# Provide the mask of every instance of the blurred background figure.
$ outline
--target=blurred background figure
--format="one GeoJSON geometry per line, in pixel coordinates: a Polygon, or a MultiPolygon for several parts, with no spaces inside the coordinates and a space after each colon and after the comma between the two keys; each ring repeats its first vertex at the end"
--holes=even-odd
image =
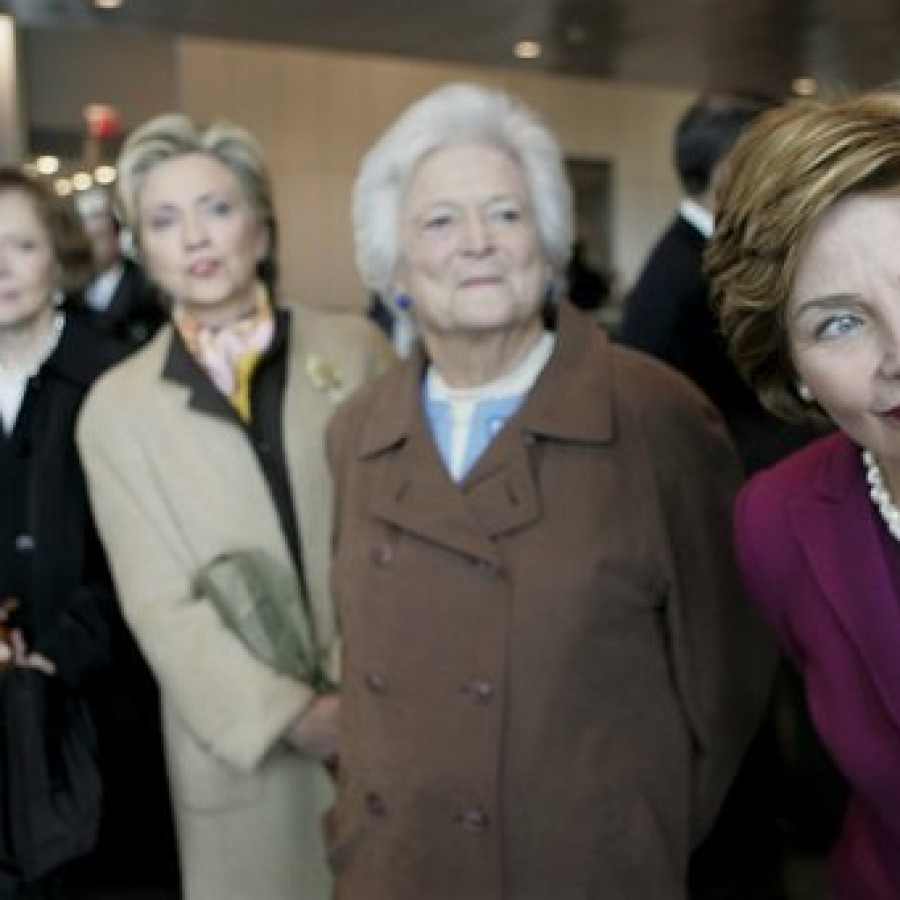
{"type": "Polygon", "coordinates": [[[339,900],[684,898],[689,852],[707,831],[765,704],[775,651],[740,592],[727,525],[740,467],[720,418],[704,397],[676,373],[641,354],[610,345],[603,331],[566,301],[547,302],[569,259],[573,237],[571,193],[555,138],[530,110],[501,92],[455,83],[431,93],[409,108],[364,157],[353,198],[357,258],[365,286],[410,311],[421,338],[412,356],[344,405],[333,420],[328,444],[337,493],[333,579],[344,637],[339,800],[328,827],[339,900]]]}
{"type": "MultiPolygon", "coordinates": [[[[798,103],[760,119],[737,148],[722,187],[720,215],[709,253],[709,266],[725,333],[738,367],[770,410],[793,421],[827,418],[838,430],[751,479],[738,498],[735,523],[739,560],[750,596],[764,614],[802,678],[812,720],[849,787],[849,803],[831,859],[831,896],[836,900],[891,900],[900,896],[900,524],[900,292],[900,93],[855,96],[827,104],[798,103]]],[[[830,796],[815,797],[819,810],[832,805],[830,796]]]]}
{"type": "Polygon", "coordinates": [[[574,242],[570,259],[565,271],[565,295],[572,304],[587,312],[596,312],[609,300],[611,288],[610,280],[589,262],[586,256],[585,242],[579,239],[574,242]]]}
{"type": "Polygon", "coordinates": [[[331,892],[319,818],[333,798],[330,764],[336,752],[336,625],[328,582],[332,497],[323,444],[324,427],[337,403],[387,363],[391,351],[378,331],[360,315],[337,315],[282,302],[277,289],[277,226],[268,169],[257,141],[246,130],[223,121],[202,129],[180,114],[155,117],[130,135],[119,159],[119,189],[124,218],[151,279],[167,293],[173,318],[146,344],[95,385],[80,420],[79,440],[92,500],[124,613],[160,685],[168,775],[176,821],[184,900],[327,900],[331,892]],[[305,623],[309,665],[304,673],[287,672],[253,651],[218,601],[244,600],[238,621],[255,621],[284,604],[305,623]]]}
{"type": "MultiPolygon", "coordinates": [[[[45,704],[33,714],[49,724],[57,721],[52,710],[70,698],[87,698],[104,678],[114,678],[115,610],[107,568],[91,517],[82,471],[76,453],[74,435],[76,417],[89,386],[118,355],[115,344],[94,332],[65,299],[81,290],[91,273],[91,251],[77,217],[45,187],[13,169],[0,169],[0,582],[3,626],[12,631],[0,646],[0,693],[6,693],[17,670],[27,670],[46,680],[42,693],[45,704]]],[[[45,884],[27,884],[14,846],[10,848],[6,819],[11,795],[22,790],[35,792],[48,785],[10,784],[22,773],[10,770],[9,746],[4,743],[0,782],[4,843],[0,851],[0,898],[59,896],[58,873],[47,873],[45,884]]],[[[83,741],[89,754],[98,753],[92,732],[81,730],[65,739],[83,741]]],[[[63,735],[49,731],[57,755],[62,753],[63,735]]],[[[19,725],[3,720],[4,742],[19,725]]],[[[84,821],[81,825],[88,833],[97,822],[84,821]]],[[[35,804],[54,800],[35,796],[35,804]]]]}
{"type": "Polygon", "coordinates": [[[95,326],[117,339],[128,353],[142,345],[152,337],[167,317],[161,294],[145,276],[141,268],[123,246],[123,232],[115,215],[109,194],[101,188],[95,187],[75,194],[75,204],[91,243],[96,270],[95,275],[84,290],[83,301],[95,326]]]}
{"type": "Polygon", "coordinates": [[[731,361],[710,304],[708,281],[703,272],[703,254],[714,225],[716,189],[726,158],[745,127],[762,113],[778,104],[773,98],[750,92],[713,92],[701,96],[685,111],[676,128],[673,144],[674,163],[684,194],[675,218],[653,248],[637,280],[624,300],[623,319],[617,336],[621,342],[659,358],[683,372],[714,402],[724,417],[748,472],[761,468],[809,440],[810,431],[789,425],[768,413],[740,377],[731,361]]]}

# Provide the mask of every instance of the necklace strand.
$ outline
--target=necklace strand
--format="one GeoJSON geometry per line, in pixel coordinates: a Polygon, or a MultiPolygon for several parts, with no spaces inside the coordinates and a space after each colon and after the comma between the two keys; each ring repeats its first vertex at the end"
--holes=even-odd
{"type": "Polygon", "coordinates": [[[865,450],[861,454],[866,473],[866,479],[869,485],[869,494],[871,499],[886,525],[892,537],[900,543],[900,511],[891,498],[882,470],[871,451],[865,450]]]}

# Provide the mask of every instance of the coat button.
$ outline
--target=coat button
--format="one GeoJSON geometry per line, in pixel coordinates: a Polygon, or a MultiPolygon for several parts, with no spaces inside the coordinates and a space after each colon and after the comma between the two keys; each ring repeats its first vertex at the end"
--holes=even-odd
{"type": "Polygon", "coordinates": [[[484,679],[475,679],[462,687],[462,692],[475,702],[481,704],[485,704],[490,703],[493,698],[495,692],[492,683],[484,679]]]}
{"type": "Polygon", "coordinates": [[[390,544],[382,543],[374,546],[371,551],[371,560],[377,565],[388,565],[392,563],[394,558],[394,551],[390,544]]]}
{"type": "Polygon", "coordinates": [[[365,800],[366,808],[370,815],[377,818],[384,818],[387,814],[387,807],[381,795],[374,793],[367,793],[365,800]]]}
{"type": "Polygon", "coordinates": [[[466,830],[474,832],[480,832],[486,830],[490,823],[489,817],[484,810],[477,808],[469,808],[458,812],[454,818],[455,823],[466,830]]]}
{"type": "Polygon", "coordinates": [[[387,687],[385,679],[380,674],[373,672],[369,672],[365,674],[365,682],[366,686],[370,692],[378,694],[385,692],[387,687]]]}
{"type": "Polygon", "coordinates": [[[472,565],[481,573],[488,577],[496,577],[499,573],[499,569],[495,564],[487,560],[480,558],[474,558],[472,561],[472,565]]]}

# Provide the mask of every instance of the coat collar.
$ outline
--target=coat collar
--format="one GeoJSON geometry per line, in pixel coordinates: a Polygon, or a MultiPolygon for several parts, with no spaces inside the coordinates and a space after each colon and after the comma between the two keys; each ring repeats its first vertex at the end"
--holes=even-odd
{"type": "MultiPolygon", "coordinates": [[[[610,347],[605,334],[587,317],[564,300],[559,306],[556,317],[557,343],[547,365],[515,419],[523,432],[552,439],[591,443],[607,443],[614,437],[610,347]]],[[[409,359],[388,373],[386,389],[380,392],[363,434],[360,446],[360,457],[372,456],[403,443],[412,433],[420,405],[421,382],[427,362],[420,346],[409,359]]]]}
{"type": "Polygon", "coordinates": [[[98,333],[85,319],[84,314],[72,309],[67,309],[65,325],[56,348],[47,360],[44,367],[45,371],[51,371],[63,379],[85,389],[107,368],[121,358],[121,348],[117,343],[98,333]]]}
{"type": "MultiPolygon", "coordinates": [[[[237,420],[237,415],[227,398],[223,396],[188,350],[177,329],[172,325],[168,342],[168,347],[163,361],[161,374],[163,381],[188,389],[188,404],[192,409],[211,415],[237,420]]],[[[263,358],[269,359],[285,353],[290,325],[290,313],[284,309],[277,309],[275,315],[275,329],[272,342],[263,358]]]]}
{"type": "MultiPolygon", "coordinates": [[[[897,651],[897,641],[900,636],[900,603],[889,559],[883,550],[885,543],[880,522],[868,496],[858,447],[841,434],[821,441],[823,450],[813,475],[813,492],[806,500],[794,500],[791,509],[793,527],[823,594],[849,638],[856,646],[895,721],[900,722],[900,655],[897,651]]],[[[888,552],[900,552],[899,548],[890,543],[888,552]]]]}
{"type": "Polygon", "coordinates": [[[601,444],[613,440],[613,430],[610,351],[604,335],[589,319],[568,304],[562,304],[557,315],[557,343],[550,360],[519,412],[514,415],[459,487],[452,484],[431,435],[421,407],[420,388],[426,361],[421,353],[387,374],[364,427],[358,456],[369,461],[386,455],[382,487],[373,498],[372,513],[381,519],[496,568],[501,565],[496,537],[532,524],[543,515],[531,447],[539,439],[601,444]]]}

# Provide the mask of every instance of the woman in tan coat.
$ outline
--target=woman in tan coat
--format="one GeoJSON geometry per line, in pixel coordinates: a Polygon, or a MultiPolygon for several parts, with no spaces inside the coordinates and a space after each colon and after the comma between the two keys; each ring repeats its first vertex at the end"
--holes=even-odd
{"type": "Polygon", "coordinates": [[[331,890],[319,831],[319,816],[332,800],[331,779],[323,763],[335,753],[334,620],[326,576],[331,517],[331,490],[324,458],[323,431],[336,402],[380,368],[388,356],[376,331],[360,317],[337,316],[274,303],[275,225],[268,178],[257,144],[246,131],[221,123],[202,132],[182,116],[165,116],[146,124],[129,138],[119,162],[121,202],[149,273],[172,300],[172,321],[144,348],[100,381],[86,402],[79,428],[79,444],[99,525],[125,615],[160,684],[167,758],[186,900],[325,900],[331,890]],[[209,590],[211,565],[248,550],[264,560],[266,584],[284,585],[308,633],[308,667],[304,675],[284,672],[251,651],[220,615],[209,590]]]}
{"type": "Polygon", "coordinates": [[[729,510],[739,466],[717,413],[684,379],[645,356],[615,346],[568,302],[548,303],[573,241],[570,196],[558,147],[545,127],[511,98],[479,87],[452,84],[409,108],[364,159],[354,192],[357,255],[367,286],[410,310],[422,339],[416,355],[352,398],[333,420],[328,445],[337,489],[333,583],[345,640],[339,801],[328,823],[339,900],[574,900],[683,898],[689,854],[710,826],[767,697],[775,654],[738,590],[729,537],[729,510]]]}

